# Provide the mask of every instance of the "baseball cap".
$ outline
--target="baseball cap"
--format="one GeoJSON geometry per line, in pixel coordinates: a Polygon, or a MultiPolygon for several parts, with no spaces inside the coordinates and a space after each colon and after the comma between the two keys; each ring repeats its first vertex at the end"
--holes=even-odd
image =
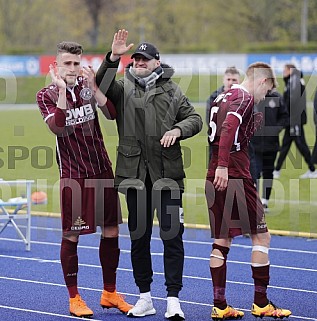
{"type": "Polygon", "coordinates": [[[132,55],[131,58],[135,58],[133,57],[138,54],[143,56],[147,58],[148,59],[154,59],[159,60],[160,58],[160,56],[157,48],[152,44],[147,42],[144,42],[140,44],[139,45],[135,51],[132,55]]]}

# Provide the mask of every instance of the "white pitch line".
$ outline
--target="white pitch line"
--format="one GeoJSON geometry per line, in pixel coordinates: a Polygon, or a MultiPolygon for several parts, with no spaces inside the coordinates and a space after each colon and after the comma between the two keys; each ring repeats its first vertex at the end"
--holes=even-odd
{"type": "MultiPolygon", "coordinates": [[[[277,265],[271,264],[270,266],[273,268],[287,269],[303,271],[310,272],[317,272],[317,270],[315,269],[306,268],[302,267],[284,266],[277,265]]],[[[47,242],[39,241],[33,241],[30,243],[34,244],[43,245],[56,246],[60,246],[60,243],[47,242]]],[[[209,258],[190,256],[185,255],[185,259],[199,260],[204,261],[209,261],[209,258]]],[[[95,246],[78,245],[78,248],[94,250],[98,250],[100,248],[95,246]]],[[[249,266],[250,262],[248,262],[228,260],[227,262],[229,263],[238,264],[245,264],[249,266]]],[[[316,252],[305,251],[289,250],[289,251],[298,253],[313,254],[317,254],[316,252]]],[[[4,238],[0,238],[0,240],[17,242],[20,241],[16,239],[4,238]]],[[[163,256],[163,252],[152,252],[151,254],[154,256],[163,256]]],[[[124,253],[129,254],[131,250],[127,250],[121,249],[121,253],[124,253]]],[[[242,246],[242,248],[251,248],[251,246],[242,246]]],[[[24,258],[27,259],[32,260],[32,258],[24,258]]],[[[277,250],[281,250],[282,252],[282,249],[275,249],[277,250]]],[[[1,258],[3,256],[1,255],[0,255],[1,258]]],[[[288,251],[287,249],[284,251],[288,251]]]]}
{"type": "MultiPolygon", "coordinates": [[[[53,260],[36,258],[24,257],[16,256],[4,255],[0,254],[0,257],[5,258],[21,260],[36,261],[42,263],[60,263],[60,260],[53,260]]],[[[283,266],[271,264],[270,267],[273,268],[296,270],[308,272],[317,272],[317,269],[302,268],[298,267],[288,266],[283,266]]],[[[185,254],[185,259],[199,260],[209,262],[209,258],[196,257],[190,256],[186,256],[185,254]]],[[[235,264],[250,265],[250,262],[228,260],[227,262],[230,263],[235,264]]],[[[162,252],[153,253],[152,251],[151,255],[154,256],[163,256],[162,252]]],[[[98,248],[92,247],[79,246],[79,247],[98,250],[98,248]]],[[[121,250],[121,252],[128,254],[131,252],[128,250],[121,250]]]]}
{"type": "MultiPolygon", "coordinates": [[[[83,320],[83,318],[81,318],[73,316],[64,315],[36,310],[32,310],[28,309],[20,308],[10,306],[0,305],[0,308],[5,309],[24,312],[40,314],[53,316],[65,318],[83,320]]],[[[317,319],[308,317],[299,316],[291,315],[290,318],[292,318],[302,320],[308,320],[317,321],[317,319]]],[[[206,304],[202,304],[188,301],[180,300],[181,303],[197,305],[206,306],[212,308],[212,305],[206,304]]],[[[250,312],[250,310],[248,309],[238,308],[238,309],[243,311],[250,312]]],[[[152,297],[152,299],[162,300],[163,298],[152,297]]],[[[92,318],[94,319],[92,320],[98,321],[102,321],[104,320],[92,318]]]]}
{"type": "MultiPolygon", "coordinates": [[[[22,260],[33,261],[41,263],[49,263],[58,264],[61,263],[57,260],[44,260],[40,258],[30,258],[14,256],[4,255],[0,255],[0,257],[9,259],[22,260]]],[[[317,294],[317,291],[302,289],[289,288],[270,285],[269,287],[272,288],[281,289],[291,291],[309,293],[317,294]]],[[[183,275],[183,278],[196,280],[207,281],[211,282],[211,278],[200,277],[196,276],[183,275]]],[[[101,269],[100,265],[90,264],[79,263],[79,266],[93,268],[101,269]]],[[[255,286],[253,285],[255,284],[251,283],[232,281],[228,280],[227,283],[237,284],[242,285],[240,284],[251,286],[255,286]]],[[[118,268],[118,271],[119,270],[132,273],[133,271],[132,269],[122,268],[118,268]]],[[[155,276],[156,275],[164,276],[164,272],[153,272],[155,276]]],[[[0,279],[6,277],[0,277],[0,279]]]]}
{"type": "MultiPolygon", "coordinates": [[[[39,284],[52,286],[65,287],[65,285],[63,284],[59,284],[40,281],[27,280],[23,279],[11,278],[0,277],[0,279],[4,279],[9,281],[22,282],[39,284]]],[[[65,317],[66,318],[74,318],[70,316],[57,314],[41,311],[25,309],[12,307],[8,306],[0,305],[0,308],[4,308],[9,309],[21,311],[34,313],[48,315],[65,317]]],[[[181,303],[189,304],[191,305],[208,307],[212,308],[212,304],[207,304],[205,303],[180,300],[181,303]]],[[[309,320],[316,321],[316,319],[314,318],[299,316],[291,315],[290,318],[292,318],[302,320],[309,320]]],[[[90,288],[83,287],[79,287],[79,289],[84,290],[99,292],[102,290],[98,289],[90,288]]],[[[129,296],[139,297],[139,294],[126,293],[122,292],[118,292],[118,293],[129,296]]],[[[157,300],[161,300],[166,301],[166,298],[158,297],[153,296],[152,299],[157,300]]],[[[238,308],[243,311],[250,312],[250,310],[237,307],[238,308]]],[[[97,321],[103,321],[101,320],[93,319],[97,321]]],[[[244,283],[244,284],[249,285],[248,283],[244,283]]],[[[76,318],[77,319],[81,319],[82,321],[82,318],[76,318]]],[[[284,288],[279,288],[282,289],[284,288]]]]}
{"type": "MultiPolygon", "coordinates": [[[[272,247],[271,246],[270,251],[275,251],[288,252],[313,255],[317,255],[317,251],[298,250],[282,248],[276,248],[272,247]]],[[[212,242],[199,241],[195,241],[183,240],[184,243],[199,245],[205,245],[211,247],[212,243],[212,242]]],[[[60,243],[49,242],[41,241],[31,241],[31,244],[48,245],[56,246],[60,246],[60,243]]],[[[249,250],[253,247],[250,245],[232,244],[231,247],[236,247],[249,250]]],[[[17,242],[21,242],[21,240],[19,239],[7,238],[1,238],[0,236],[0,240],[6,241],[17,242]]],[[[79,247],[89,249],[98,249],[98,248],[94,246],[90,246],[78,245],[79,247]]],[[[159,241],[161,241],[161,239],[157,237],[152,237],[152,240],[159,241]]],[[[129,238],[129,235],[121,235],[121,233],[119,237],[129,238]]]]}
{"type": "MultiPolygon", "coordinates": [[[[282,248],[278,248],[270,247],[270,251],[281,251],[306,254],[310,254],[317,255],[317,251],[298,250],[282,248]]],[[[210,241],[200,241],[188,240],[184,239],[183,241],[184,243],[210,246],[210,248],[212,244],[212,240],[210,237],[210,241]]],[[[59,231],[60,233],[60,229],[56,228],[39,227],[33,226],[31,228],[32,230],[59,231]]],[[[250,249],[253,247],[250,245],[244,245],[235,243],[230,246],[234,247],[238,247],[246,249],[250,249]]],[[[119,237],[124,238],[129,238],[131,237],[127,234],[120,234],[119,237]]],[[[153,235],[151,239],[157,241],[161,241],[160,237],[155,237],[153,235]]],[[[14,241],[14,239],[4,238],[0,238],[0,240],[10,240],[14,241]]],[[[41,244],[39,241],[31,241],[31,243],[36,243],[41,244]]],[[[95,232],[96,235],[100,234],[100,232],[95,232]]],[[[22,241],[18,239],[17,239],[17,241],[22,241]]],[[[8,226],[12,228],[14,227],[10,226],[8,226]]],[[[54,245],[56,244],[51,243],[54,245]]],[[[19,226],[22,227],[24,226],[19,226]]],[[[43,244],[45,243],[44,241],[43,244]]]]}
{"type": "MultiPolygon", "coordinates": [[[[12,310],[25,312],[38,314],[54,316],[55,317],[59,317],[73,319],[83,320],[83,318],[67,315],[65,315],[53,313],[43,311],[35,310],[28,309],[15,307],[9,306],[0,305],[0,308],[12,310]]],[[[97,321],[102,321],[104,320],[96,319],[95,318],[92,320],[97,321]]]]}

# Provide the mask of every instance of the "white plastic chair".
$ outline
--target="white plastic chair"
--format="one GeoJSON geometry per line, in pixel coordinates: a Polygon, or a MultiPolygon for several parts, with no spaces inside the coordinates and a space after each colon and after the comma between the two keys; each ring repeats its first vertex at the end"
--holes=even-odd
{"type": "Polygon", "coordinates": [[[0,235],[10,223],[14,227],[18,235],[26,245],[26,250],[30,252],[31,246],[31,203],[32,205],[31,196],[31,189],[33,180],[19,180],[7,181],[0,179],[0,189],[3,195],[6,188],[10,193],[12,197],[11,188],[14,186],[25,189],[26,197],[22,197],[10,198],[6,201],[0,199],[0,222],[4,221],[3,225],[0,225],[0,235]],[[22,219],[27,221],[25,234],[22,232],[16,221],[22,219]],[[18,213],[22,208],[26,210],[25,213],[18,213]]]}

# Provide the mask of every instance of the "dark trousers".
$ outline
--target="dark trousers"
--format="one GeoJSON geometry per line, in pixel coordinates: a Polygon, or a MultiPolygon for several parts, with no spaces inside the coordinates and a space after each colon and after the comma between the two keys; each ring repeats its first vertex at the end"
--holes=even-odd
{"type": "Polygon", "coordinates": [[[312,153],[312,162],[315,164],[317,164],[317,126],[315,126],[315,142],[314,147],[312,153]]]}
{"type": "Polygon", "coordinates": [[[183,223],[179,221],[182,211],[182,194],[180,191],[162,190],[157,190],[151,191],[153,186],[148,176],[143,190],[137,190],[133,188],[127,189],[126,198],[129,213],[128,222],[131,240],[131,257],[134,277],[136,284],[139,288],[141,293],[149,292],[152,281],[153,274],[151,256],[150,245],[152,232],[154,211],[156,209],[160,226],[160,236],[163,242],[164,250],[163,258],[164,262],[165,284],[169,296],[179,297],[177,296],[182,287],[182,278],[184,262],[184,252],[182,236],[184,229],[183,223]]]}
{"type": "Polygon", "coordinates": [[[296,146],[302,155],[310,170],[314,172],[315,168],[313,164],[311,159],[311,155],[310,151],[306,142],[303,126],[300,126],[300,133],[298,136],[294,136],[290,134],[290,127],[286,127],[285,130],[281,148],[275,169],[279,171],[282,167],[290,148],[293,141],[295,142],[296,146]]]}
{"type": "Polygon", "coordinates": [[[277,154],[277,151],[271,151],[261,152],[255,151],[255,157],[254,155],[255,163],[255,168],[256,174],[255,174],[257,181],[262,175],[263,183],[262,198],[269,200],[271,194],[273,182],[273,177],[274,165],[277,154]]]}

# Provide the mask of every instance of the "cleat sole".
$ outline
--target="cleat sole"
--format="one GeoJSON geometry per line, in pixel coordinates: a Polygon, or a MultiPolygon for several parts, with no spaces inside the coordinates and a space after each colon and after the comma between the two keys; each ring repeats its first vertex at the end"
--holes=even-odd
{"type": "Polygon", "coordinates": [[[287,319],[290,317],[288,316],[275,316],[261,315],[257,315],[251,314],[255,317],[258,318],[263,319],[263,317],[272,318],[276,320],[277,319],[281,319],[281,320],[285,318],[287,319]]]}
{"type": "Polygon", "coordinates": [[[231,317],[219,318],[213,318],[212,316],[212,320],[215,321],[230,320],[238,320],[242,319],[242,316],[236,316],[238,317],[229,316],[231,317]]]}
{"type": "Polygon", "coordinates": [[[70,313],[70,315],[75,317],[80,318],[90,319],[94,316],[92,315],[87,315],[79,316],[73,313],[70,313]]]}
{"type": "Polygon", "coordinates": [[[126,312],[125,312],[116,307],[110,307],[102,305],[100,306],[104,309],[109,309],[113,308],[119,310],[121,313],[126,314],[128,313],[126,312]]]}

